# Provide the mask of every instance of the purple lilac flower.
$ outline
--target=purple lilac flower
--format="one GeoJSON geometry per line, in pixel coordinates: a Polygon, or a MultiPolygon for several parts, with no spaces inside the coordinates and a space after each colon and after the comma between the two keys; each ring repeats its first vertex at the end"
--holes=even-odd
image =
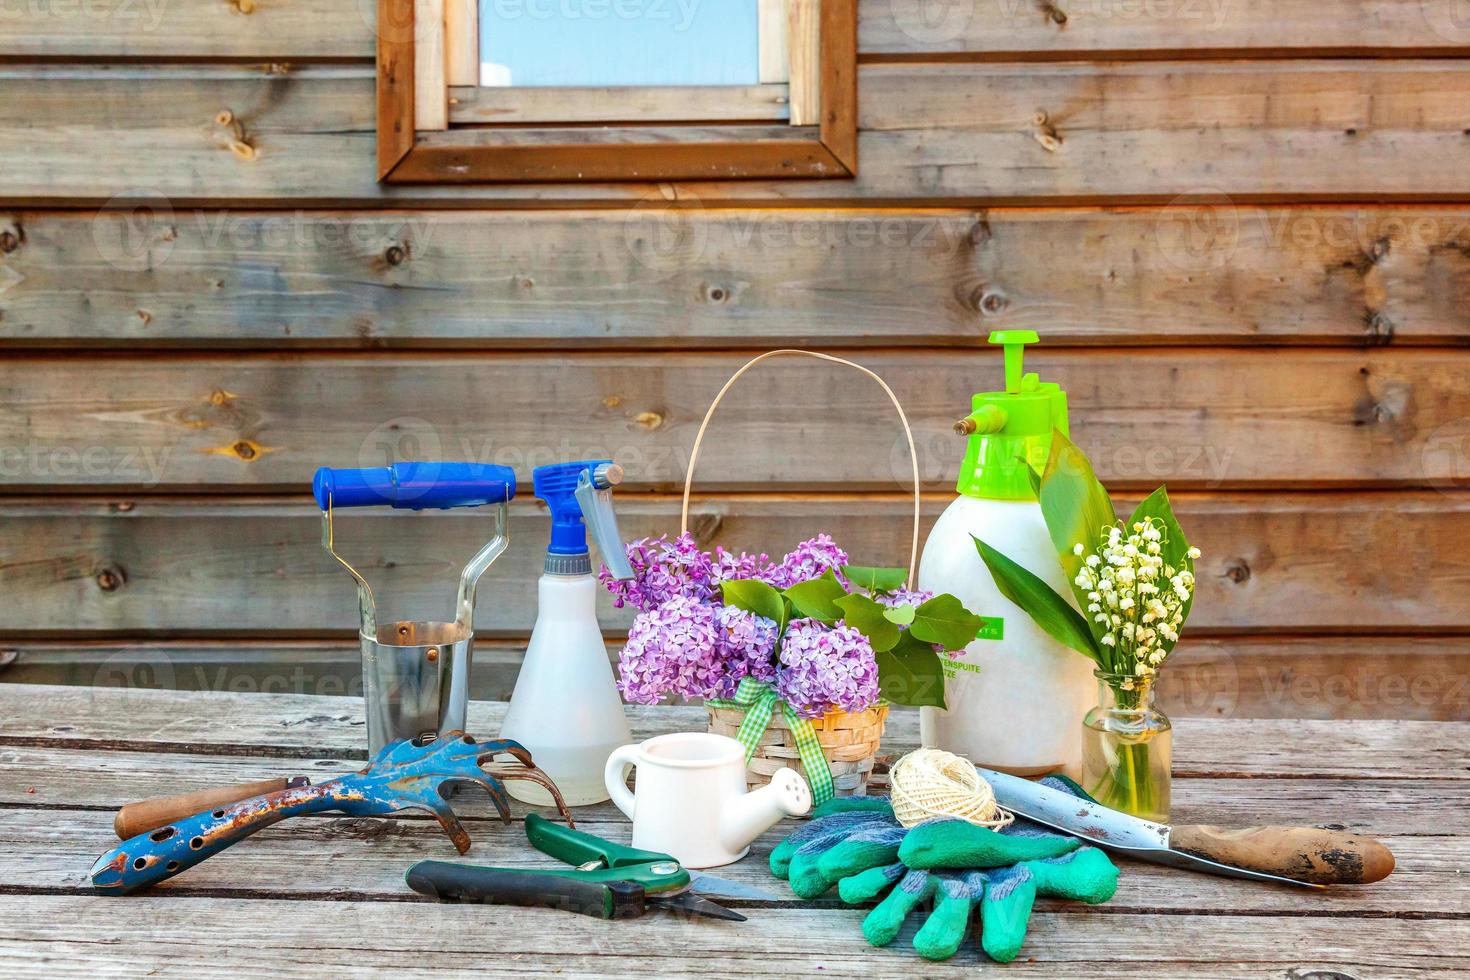
{"type": "Polygon", "coordinates": [[[727,673],[724,696],[731,696],[740,679],[748,675],[760,681],[770,682],[776,679],[774,656],[776,636],[776,623],[771,620],[733,606],[723,606],[717,610],[716,619],[719,636],[719,652],[727,673]]]}
{"type": "Polygon", "coordinates": [[[753,579],[760,578],[774,568],[767,554],[763,553],[755,555],[731,552],[717,546],[714,553],[714,575],[720,581],[753,579]]]}
{"type": "Polygon", "coordinates": [[[828,569],[832,569],[840,582],[844,581],[839,568],[848,563],[848,555],[825,533],[801,543],[776,566],[759,576],[769,584],[778,589],[784,589],[798,583],[821,577],[828,569]]]}
{"type": "Polygon", "coordinates": [[[668,693],[688,698],[715,696],[724,684],[725,667],[721,660],[714,605],[676,594],[658,607],[638,614],[631,626],[628,639],[619,657],[620,689],[627,699],[635,703],[656,704],[668,693]]]}
{"type": "Polygon", "coordinates": [[[630,582],[613,579],[605,565],[599,570],[599,579],[613,596],[614,605],[620,607],[629,604],[642,611],[652,611],[674,596],[702,600],[712,599],[718,591],[714,565],[709,555],[701,551],[691,535],[686,533],[671,541],[664,536],[636,540],[627,546],[627,555],[636,576],[630,582]]]}
{"type": "Polygon", "coordinates": [[[855,629],[841,623],[831,628],[809,618],[790,622],[782,645],[777,683],[778,693],[801,717],[816,718],[835,710],[864,711],[879,699],[878,671],[874,652],[867,638],[855,629]]]}
{"type": "Polygon", "coordinates": [[[912,605],[916,607],[933,598],[935,593],[925,590],[912,590],[901,588],[888,593],[872,593],[871,598],[879,604],[892,608],[907,605],[912,605]]]}

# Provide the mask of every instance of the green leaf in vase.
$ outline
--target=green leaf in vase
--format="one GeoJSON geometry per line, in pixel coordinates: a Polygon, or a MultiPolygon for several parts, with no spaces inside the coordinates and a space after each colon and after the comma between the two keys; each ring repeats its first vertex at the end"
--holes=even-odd
{"type": "Polygon", "coordinates": [[[908,579],[908,570],[901,568],[860,566],[856,565],[844,565],[841,569],[843,575],[856,586],[868,592],[888,592],[905,587],[908,579]]]}
{"type": "MultiPolygon", "coordinates": [[[[1193,572],[1194,561],[1187,556],[1190,545],[1174,513],[1165,487],[1161,486],[1138,505],[1127,521],[1130,531],[1134,523],[1151,520],[1159,526],[1163,536],[1160,555],[1166,564],[1177,570],[1186,569],[1193,572]]],[[[1192,592],[1189,598],[1180,609],[1187,620],[1194,596],[1192,592]]],[[[1164,638],[1162,642],[1166,652],[1175,645],[1164,638]]]]}
{"type": "Polygon", "coordinates": [[[784,632],[789,616],[788,603],[775,588],[758,580],[747,579],[725,581],[720,585],[724,603],[776,622],[778,636],[784,632]]]}
{"type": "Polygon", "coordinates": [[[835,600],[848,594],[846,590],[836,579],[830,568],[822,577],[792,585],[782,593],[787,597],[798,615],[814,619],[830,625],[843,617],[843,610],[835,604],[835,600]]]}
{"type": "Polygon", "coordinates": [[[1088,623],[1078,611],[1036,575],[980,540],[972,537],[1000,592],[1024,611],[1049,635],[1058,641],[1097,662],[1101,662],[1101,654],[1088,623]]]}
{"type": "Polygon", "coordinates": [[[911,604],[904,604],[899,606],[885,607],[883,614],[886,619],[895,624],[902,626],[909,626],[915,621],[916,607],[911,604]]]}
{"type": "Polygon", "coordinates": [[[1095,551],[1102,529],[1118,521],[1108,493],[1098,480],[1085,454],[1059,431],[1054,431],[1050,455],[1041,482],[1039,501],[1049,533],[1069,583],[1075,579],[1086,555],[1095,551]],[[1072,550],[1077,543],[1083,544],[1084,556],[1076,556],[1072,550]]]}
{"type": "Polygon", "coordinates": [[[954,595],[942,594],[925,601],[917,608],[909,632],[916,640],[939,645],[948,650],[961,649],[974,640],[983,622],[981,617],[968,611],[954,595]]]}
{"type": "Polygon", "coordinates": [[[849,626],[856,629],[868,638],[875,652],[883,652],[893,649],[898,642],[901,632],[898,626],[889,621],[884,615],[885,607],[865,595],[853,594],[835,600],[835,604],[843,611],[842,620],[849,626]]]}
{"type": "Polygon", "coordinates": [[[946,707],[944,692],[945,681],[941,659],[930,644],[921,642],[905,633],[899,643],[891,650],[877,653],[876,658],[879,674],[880,691],[883,697],[894,703],[916,706],[946,707]]]}

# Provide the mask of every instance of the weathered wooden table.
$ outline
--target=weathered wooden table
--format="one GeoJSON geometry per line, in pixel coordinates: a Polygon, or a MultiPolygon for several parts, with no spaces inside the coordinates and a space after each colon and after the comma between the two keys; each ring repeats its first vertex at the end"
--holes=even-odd
{"type": "MultiPolygon", "coordinates": [[[[1193,822],[1332,822],[1381,836],[1395,849],[1400,867],[1385,883],[1320,893],[1193,875],[1123,860],[1118,896],[1104,907],[1040,901],[1020,960],[1003,967],[987,961],[972,940],[949,963],[927,964],[906,947],[913,929],[887,950],[866,946],[858,928],[863,913],[836,902],[729,903],[750,917],[742,924],[656,913],[633,921],[607,922],[554,911],[433,904],[406,890],[401,874],[416,858],[454,858],[450,843],[429,819],[302,818],[275,826],[146,895],[107,899],[91,894],[85,876],[94,858],[114,845],[112,810],[135,798],[282,775],[339,773],[365,757],[360,702],[352,699],[280,695],[202,694],[0,684],[0,975],[268,975],[272,976],[506,974],[547,975],[853,976],[988,973],[994,976],[1307,977],[1470,976],[1470,723],[1182,720],[1177,727],[1176,820],[1193,822]]],[[[522,829],[494,821],[488,803],[473,795],[455,803],[475,841],[469,860],[528,866],[553,863],[525,845],[522,829]]],[[[702,709],[632,709],[636,735],[702,727],[702,709]]],[[[766,855],[790,824],[759,840],[750,858],[720,872],[789,894],[765,869],[766,855]]],[[[605,837],[626,839],[627,823],[606,804],[578,811],[580,825],[605,837]]],[[[470,718],[475,732],[494,735],[503,705],[477,702],[470,718]]],[[[894,715],[888,745],[901,749],[917,736],[913,714],[894,715]]]]}

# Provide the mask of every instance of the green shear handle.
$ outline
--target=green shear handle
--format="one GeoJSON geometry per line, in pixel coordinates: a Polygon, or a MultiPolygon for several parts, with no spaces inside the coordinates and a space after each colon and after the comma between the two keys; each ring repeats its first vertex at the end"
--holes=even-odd
{"type": "Polygon", "coordinates": [[[618,875],[617,869],[604,869],[599,872],[563,872],[487,867],[430,860],[416,863],[408,869],[404,880],[414,891],[442,900],[554,908],[606,919],[634,918],[644,914],[646,891],[636,883],[608,875],[618,875]]]}
{"type": "Polygon", "coordinates": [[[525,817],[525,827],[528,839],[534,847],[550,856],[576,866],[578,871],[552,871],[546,873],[570,876],[595,876],[587,880],[620,880],[635,881],[651,893],[679,890],[690,884],[690,874],[670,855],[617,844],[594,835],[573,829],[533,813],[525,817]],[[599,869],[612,869],[619,873],[608,877],[594,877],[600,874],[599,869]]]}
{"type": "MultiPolygon", "coordinates": [[[[422,860],[409,868],[404,879],[412,890],[435,898],[461,901],[551,907],[607,919],[636,917],[646,912],[645,899],[657,904],[664,900],[701,902],[697,898],[682,896],[692,883],[689,872],[670,855],[623,846],[551,821],[534,813],[525,819],[527,837],[538,850],[573,865],[574,869],[528,869],[495,867],[422,860]]],[[[722,909],[732,918],[741,917],[722,909]]]]}

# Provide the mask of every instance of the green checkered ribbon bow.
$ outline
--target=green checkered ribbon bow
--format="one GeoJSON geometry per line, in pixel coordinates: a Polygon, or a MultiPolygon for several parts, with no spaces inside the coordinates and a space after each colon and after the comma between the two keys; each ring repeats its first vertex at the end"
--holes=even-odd
{"type": "Polygon", "coordinates": [[[706,702],[716,707],[745,709],[746,714],[735,737],[745,749],[745,760],[749,763],[779,704],[797,743],[798,750],[815,807],[833,798],[834,789],[831,771],[811,723],[797,714],[791,706],[779,698],[773,685],[748,677],[742,678],[733,699],[712,699],[706,702]]]}

